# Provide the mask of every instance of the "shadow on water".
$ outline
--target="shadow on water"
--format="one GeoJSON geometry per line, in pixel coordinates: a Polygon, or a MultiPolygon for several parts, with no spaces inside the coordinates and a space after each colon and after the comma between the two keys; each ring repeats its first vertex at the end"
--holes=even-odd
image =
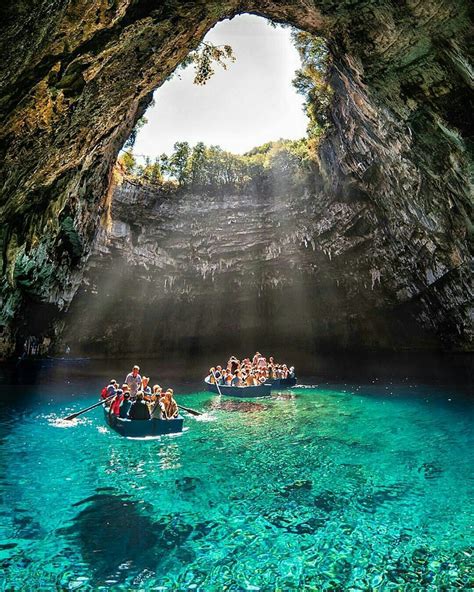
{"type": "Polygon", "coordinates": [[[143,512],[146,508],[141,504],[125,496],[99,490],[98,493],[73,505],[82,508],[73,520],[73,524],[67,528],[59,529],[59,533],[77,542],[83,558],[88,564],[97,582],[109,578],[119,581],[125,578],[129,569],[138,572],[155,563],[153,555],[159,536],[156,526],[143,512]]]}
{"type": "MultiPolygon", "coordinates": [[[[197,539],[207,535],[217,524],[205,523],[191,524],[176,514],[159,515],[155,520],[153,516],[154,508],[146,502],[133,500],[130,496],[116,493],[113,488],[98,488],[95,494],[73,505],[81,509],[72,521],[71,525],[58,531],[80,550],[83,560],[89,565],[92,575],[93,585],[104,583],[118,583],[145,574],[157,576],[166,572],[172,561],[187,564],[195,559],[194,554],[185,544],[190,539],[197,539]]],[[[177,488],[186,490],[195,488],[196,484],[190,479],[177,482],[177,488]]]]}
{"type": "Polygon", "coordinates": [[[206,407],[211,410],[220,410],[232,412],[253,413],[263,412],[269,409],[269,405],[255,402],[232,400],[223,400],[213,399],[206,404],[206,407]]]}

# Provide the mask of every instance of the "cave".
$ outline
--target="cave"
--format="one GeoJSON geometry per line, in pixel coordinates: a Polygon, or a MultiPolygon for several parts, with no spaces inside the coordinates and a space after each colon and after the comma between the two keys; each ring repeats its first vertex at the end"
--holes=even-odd
{"type": "MultiPolygon", "coordinates": [[[[255,344],[257,337],[269,345],[300,344],[320,350],[358,349],[473,350],[471,251],[473,232],[469,172],[472,162],[472,93],[470,89],[471,7],[465,0],[390,1],[358,0],[184,2],[137,0],[50,3],[41,0],[3,5],[2,14],[1,164],[2,263],[0,355],[5,358],[19,351],[26,336],[34,334],[46,309],[41,333],[60,348],[75,330],[69,321],[84,301],[84,286],[93,283],[97,249],[112,212],[124,224],[130,223],[127,207],[137,199],[158,206],[163,197],[126,182],[118,184],[113,172],[118,153],[152,99],[153,94],[217,22],[248,12],[326,38],[331,57],[330,83],[334,93],[330,109],[331,126],[318,148],[319,180],[314,190],[319,199],[302,204],[313,217],[305,230],[296,227],[294,247],[300,255],[303,275],[293,283],[294,266],[281,286],[269,267],[260,271],[261,288],[248,296],[256,301],[256,319],[286,308],[294,313],[262,333],[256,320],[243,330],[235,345],[255,344]],[[309,305],[301,316],[296,295],[304,289],[309,305]]],[[[178,306],[170,298],[159,302],[157,321],[171,337],[169,346],[194,350],[222,345],[232,327],[218,333],[185,290],[178,306]],[[195,316],[194,330],[186,333],[178,322],[195,316]]],[[[144,316],[141,342],[146,353],[163,346],[144,316]]],[[[140,248],[144,227],[131,224],[129,254],[140,248]]],[[[104,340],[88,340],[88,356],[104,352],[104,340]]],[[[228,306],[234,306],[232,285],[228,285],[228,306]]],[[[125,312],[133,299],[119,303],[125,312]]]]}

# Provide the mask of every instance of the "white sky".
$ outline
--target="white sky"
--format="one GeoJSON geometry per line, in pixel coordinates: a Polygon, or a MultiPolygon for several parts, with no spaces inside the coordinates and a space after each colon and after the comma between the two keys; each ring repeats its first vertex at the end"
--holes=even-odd
{"type": "Polygon", "coordinates": [[[233,19],[219,22],[204,39],[216,45],[228,44],[232,46],[236,61],[229,64],[227,71],[217,64],[212,78],[203,86],[193,84],[194,70],[192,66],[180,71],[155,92],[155,105],[145,113],[149,123],[140,130],[134,148],[134,154],[155,157],[164,152],[170,154],[176,141],[188,141],[192,146],[201,141],[208,145],[215,144],[235,153],[241,153],[269,141],[281,138],[297,139],[306,135],[307,119],[302,108],[303,97],[297,94],[291,83],[295,70],[300,67],[299,56],[290,39],[290,29],[279,26],[274,28],[263,18],[250,15],[241,15],[233,19]]]}

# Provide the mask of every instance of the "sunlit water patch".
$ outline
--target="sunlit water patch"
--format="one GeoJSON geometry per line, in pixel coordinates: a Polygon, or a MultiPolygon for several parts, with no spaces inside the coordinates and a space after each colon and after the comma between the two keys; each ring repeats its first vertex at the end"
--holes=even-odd
{"type": "Polygon", "coordinates": [[[259,400],[241,401],[198,393],[186,396],[184,405],[206,411],[200,418],[186,416],[186,430],[177,437],[137,440],[124,439],[104,426],[100,408],[80,417],[63,429],[63,415],[92,403],[92,397],[76,399],[73,406],[48,400],[25,410],[6,409],[2,425],[0,553],[2,589],[25,590],[135,590],[414,590],[467,589],[472,581],[473,558],[473,405],[453,392],[368,385],[331,388],[299,388],[259,400]]]}

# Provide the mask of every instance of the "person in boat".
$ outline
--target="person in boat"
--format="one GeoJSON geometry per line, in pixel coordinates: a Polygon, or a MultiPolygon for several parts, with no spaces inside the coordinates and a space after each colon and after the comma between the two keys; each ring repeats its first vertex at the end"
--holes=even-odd
{"type": "Polygon", "coordinates": [[[146,420],[150,419],[150,412],[148,406],[145,401],[142,391],[138,391],[136,396],[136,400],[131,406],[129,413],[129,418],[133,420],[146,420]]]}
{"type": "Polygon", "coordinates": [[[130,395],[128,392],[124,392],[126,393],[123,393],[123,397],[119,407],[119,412],[118,414],[120,418],[124,419],[128,418],[128,416],[132,403],[130,400],[130,395]]]}
{"type": "Polygon", "coordinates": [[[244,386],[243,380],[242,377],[242,372],[239,370],[237,370],[237,371],[231,382],[231,386],[239,387],[244,386]]]}
{"type": "Polygon", "coordinates": [[[152,395],[152,390],[150,386],[149,387],[149,382],[150,378],[145,376],[142,377],[141,385],[141,389],[146,399],[148,395],[152,395]]]}
{"type": "Polygon", "coordinates": [[[234,377],[232,373],[231,373],[229,369],[227,369],[224,376],[224,383],[226,386],[230,386],[232,385],[232,381],[234,377]]]}
{"type": "Polygon", "coordinates": [[[254,371],[251,371],[247,377],[246,382],[246,386],[256,386],[258,383],[257,379],[256,379],[254,371]]]}
{"type": "Polygon", "coordinates": [[[117,381],[113,379],[111,379],[107,387],[104,387],[101,392],[101,399],[105,399],[115,394],[118,387],[117,381]]]}
{"type": "Polygon", "coordinates": [[[295,368],[296,367],[292,366],[289,369],[289,378],[294,379],[296,377],[295,368]]]}
{"type": "Polygon", "coordinates": [[[216,377],[215,379],[216,373],[215,369],[213,366],[209,371],[209,381],[211,384],[215,384],[216,382],[216,377]]]}
{"type": "Polygon", "coordinates": [[[160,386],[160,393],[156,395],[156,399],[151,409],[150,413],[152,419],[163,419],[164,408],[164,404],[163,402],[164,398],[164,394],[160,386]]]}
{"type": "Polygon", "coordinates": [[[253,357],[252,361],[252,365],[255,367],[257,367],[258,361],[261,356],[261,353],[257,351],[253,357]]]}
{"type": "Polygon", "coordinates": [[[215,372],[216,378],[219,384],[223,384],[223,373],[222,368],[219,364],[218,366],[217,364],[215,372]]]}
{"type": "Polygon", "coordinates": [[[142,381],[142,379],[139,373],[140,369],[138,365],[134,365],[131,372],[127,375],[124,382],[128,385],[130,394],[132,397],[135,396],[140,389],[142,381]]]}
{"type": "Polygon", "coordinates": [[[163,402],[163,411],[164,419],[172,419],[178,417],[179,412],[177,404],[174,398],[174,393],[173,389],[168,389],[165,394],[163,402]]]}
{"type": "Polygon", "coordinates": [[[115,397],[110,404],[109,413],[118,416],[119,414],[119,409],[121,404],[123,400],[123,393],[122,389],[118,389],[116,392],[115,397]]]}

